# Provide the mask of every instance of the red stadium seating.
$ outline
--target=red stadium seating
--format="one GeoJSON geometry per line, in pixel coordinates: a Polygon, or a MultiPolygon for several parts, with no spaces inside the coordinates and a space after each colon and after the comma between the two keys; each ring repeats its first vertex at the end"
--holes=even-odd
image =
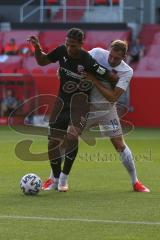
{"type": "Polygon", "coordinates": [[[0,63],[0,71],[4,73],[5,71],[10,72],[15,72],[16,70],[17,69],[22,67],[22,65],[23,57],[19,56],[8,56],[5,61],[1,62],[0,63]]]}
{"type": "Polygon", "coordinates": [[[120,0],[112,0],[112,4],[117,5],[119,4],[120,0]]]}
{"type": "MultiPolygon", "coordinates": [[[[57,73],[56,69],[50,68],[46,71],[46,74],[56,75],[57,73]]],[[[57,69],[58,69],[58,68],[57,67],[57,69]]]]}
{"type": "Polygon", "coordinates": [[[23,68],[20,68],[16,70],[16,73],[27,74],[29,74],[29,71],[27,69],[23,68]]]}
{"type": "Polygon", "coordinates": [[[158,44],[159,46],[160,42],[160,32],[158,32],[154,34],[153,43],[154,44],[158,44]]]}
{"type": "Polygon", "coordinates": [[[23,68],[27,69],[30,73],[31,73],[33,69],[38,69],[36,68],[42,69],[42,67],[40,66],[38,66],[37,61],[36,63],[35,57],[26,57],[25,59],[24,57],[23,64],[23,68]]]}
{"type": "Polygon", "coordinates": [[[146,56],[142,59],[141,60],[137,67],[137,71],[145,71],[143,70],[150,71],[159,71],[160,74],[160,56],[158,59],[157,57],[155,62],[155,57],[146,56]]]}
{"type": "Polygon", "coordinates": [[[155,57],[156,59],[160,57],[159,56],[160,46],[158,45],[151,45],[147,53],[147,56],[150,57],[155,57]]]}
{"type": "Polygon", "coordinates": [[[36,61],[35,58],[36,57],[26,57],[25,59],[24,57],[23,64],[23,68],[27,69],[30,73],[41,72],[42,74],[47,72],[48,69],[54,69],[55,73],[57,71],[58,67],[58,63],[50,64],[46,66],[39,66],[36,61]]]}
{"type": "Polygon", "coordinates": [[[88,49],[89,46],[91,48],[89,49],[96,47],[101,47],[106,49],[113,40],[118,39],[129,41],[130,41],[131,33],[131,31],[130,30],[126,31],[111,31],[97,30],[94,31],[90,30],[92,31],[87,31],[86,36],[85,42],[84,44],[84,48],[88,49]]]}
{"type": "Polygon", "coordinates": [[[16,68],[13,66],[6,66],[0,71],[3,73],[15,73],[16,72],[16,68]]]}
{"type": "MultiPolygon", "coordinates": [[[[66,12],[66,17],[68,22],[79,22],[80,20],[83,16],[85,9],[79,9],[75,10],[69,9],[66,12]]],[[[67,6],[86,6],[86,0],[67,0],[66,3],[67,6]]],[[[63,20],[63,9],[60,9],[56,14],[53,19],[54,22],[62,22],[63,20]]]]}
{"type": "Polygon", "coordinates": [[[45,3],[48,5],[55,5],[60,4],[60,0],[45,0],[45,3]]]}
{"type": "Polygon", "coordinates": [[[31,73],[33,74],[31,75],[40,74],[38,75],[43,75],[44,73],[43,69],[37,68],[33,68],[35,69],[32,69],[31,73]]]}
{"type": "Polygon", "coordinates": [[[108,2],[108,0],[95,0],[94,3],[96,5],[106,5],[108,2]]]}
{"type": "Polygon", "coordinates": [[[27,43],[27,40],[29,36],[34,35],[38,36],[39,35],[39,31],[29,30],[18,30],[20,31],[16,30],[18,31],[13,31],[5,32],[3,38],[3,46],[10,41],[11,38],[14,38],[18,47],[18,48],[22,45],[24,45],[24,43],[27,43]]]}
{"type": "MultiPolygon", "coordinates": [[[[109,5],[110,4],[110,0],[95,0],[94,3],[96,5],[109,5]]],[[[118,5],[119,4],[119,0],[112,0],[112,4],[114,5],[118,5]]]]}
{"type": "Polygon", "coordinates": [[[2,54],[3,48],[3,39],[4,33],[0,32],[0,54],[2,54]]]}
{"type": "Polygon", "coordinates": [[[152,44],[156,33],[160,32],[160,24],[147,24],[143,25],[142,29],[139,36],[140,36],[141,42],[144,42],[142,43],[146,46],[150,46],[152,44]]]}
{"type": "Polygon", "coordinates": [[[48,51],[47,52],[53,49],[59,45],[63,44],[65,40],[66,35],[66,31],[62,30],[55,30],[51,31],[48,31],[40,32],[39,37],[41,45],[42,44],[44,51],[48,51]]]}

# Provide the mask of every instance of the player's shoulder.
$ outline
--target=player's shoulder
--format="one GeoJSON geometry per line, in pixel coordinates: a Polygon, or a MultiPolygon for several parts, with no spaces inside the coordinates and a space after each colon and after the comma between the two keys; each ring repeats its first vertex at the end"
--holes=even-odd
{"type": "Polygon", "coordinates": [[[85,49],[81,49],[81,59],[88,62],[89,61],[91,60],[93,56],[86,50],[85,49]]]}
{"type": "Polygon", "coordinates": [[[127,72],[131,74],[132,75],[133,75],[133,71],[132,67],[128,65],[125,61],[122,61],[120,65],[120,67],[122,70],[127,72]]]}
{"type": "Polygon", "coordinates": [[[66,53],[66,49],[65,45],[61,45],[57,46],[57,47],[53,49],[48,53],[49,55],[53,53],[53,54],[56,53],[62,53],[62,55],[65,51],[66,53]]]}
{"type": "Polygon", "coordinates": [[[64,44],[62,45],[57,46],[57,48],[59,51],[66,52],[66,46],[64,44]]]}
{"type": "Polygon", "coordinates": [[[109,51],[105,49],[98,47],[94,48],[89,51],[89,54],[93,55],[102,54],[109,54],[109,51]]]}

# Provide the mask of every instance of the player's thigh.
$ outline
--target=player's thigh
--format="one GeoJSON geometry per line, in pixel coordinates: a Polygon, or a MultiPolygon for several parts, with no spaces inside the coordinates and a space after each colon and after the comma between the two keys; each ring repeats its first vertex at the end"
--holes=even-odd
{"type": "Polygon", "coordinates": [[[55,138],[59,139],[63,139],[66,134],[67,134],[67,130],[70,122],[70,113],[68,109],[63,109],[58,115],[53,118],[54,115],[53,114],[51,119],[50,117],[49,126],[49,130],[48,137],[54,139],[52,138],[57,139],[55,138]]]}
{"type": "Polygon", "coordinates": [[[102,135],[108,137],[112,138],[117,137],[122,135],[122,130],[119,118],[117,112],[115,108],[111,109],[108,113],[109,114],[104,115],[99,124],[100,130],[102,135]]]}

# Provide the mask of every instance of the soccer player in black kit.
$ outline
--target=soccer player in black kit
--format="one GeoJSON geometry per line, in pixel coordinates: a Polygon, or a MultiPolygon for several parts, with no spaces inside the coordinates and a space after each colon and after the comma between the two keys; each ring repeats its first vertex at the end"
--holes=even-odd
{"type": "Polygon", "coordinates": [[[105,77],[107,79],[112,83],[117,80],[115,76],[106,69],[98,64],[89,54],[89,53],[82,48],[84,38],[84,34],[80,29],[72,28],[67,33],[65,43],[64,45],[59,46],[47,54],[43,52],[41,46],[37,37],[32,36],[28,39],[35,49],[35,57],[39,65],[43,66],[59,61],[59,71],[60,87],[58,97],[54,108],[51,114],[49,122],[49,130],[48,154],[52,170],[54,175],[54,179],[52,178],[48,179],[43,185],[43,190],[49,190],[52,188],[63,192],[68,191],[67,177],[71,169],[73,163],[78,151],[78,137],[81,133],[85,125],[87,114],[89,111],[88,97],[93,84],[83,80],[83,72],[88,72],[105,77]],[[61,170],[62,157],[61,150],[62,146],[64,150],[65,148],[63,169],[61,170]]]}

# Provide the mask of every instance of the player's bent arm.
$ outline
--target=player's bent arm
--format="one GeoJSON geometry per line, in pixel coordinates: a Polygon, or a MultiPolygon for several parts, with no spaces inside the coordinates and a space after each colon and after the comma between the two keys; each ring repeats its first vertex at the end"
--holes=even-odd
{"type": "Polygon", "coordinates": [[[41,48],[40,47],[36,47],[35,50],[35,57],[37,62],[40,66],[44,66],[50,64],[51,63],[48,58],[46,53],[42,52],[41,48]]]}
{"type": "Polygon", "coordinates": [[[26,40],[31,44],[32,44],[35,50],[35,57],[37,62],[40,66],[44,66],[49,64],[50,63],[51,63],[48,58],[47,55],[48,54],[45,54],[42,50],[39,40],[37,36],[31,36],[26,40]]]}
{"type": "Polygon", "coordinates": [[[103,76],[109,83],[110,83],[113,88],[114,88],[117,83],[119,79],[117,75],[118,74],[113,73],[109,71],[103,76]]]}
{"type": "Polygon", "coordinates": [[[118,101],[119,97],[123,94],[124,90],[122,88],[116,87],[112,90],[109,89],[100,82],[98,80],[94,80],[93,83],[102,95],[110,102],[114,102],[118,101]]]}

